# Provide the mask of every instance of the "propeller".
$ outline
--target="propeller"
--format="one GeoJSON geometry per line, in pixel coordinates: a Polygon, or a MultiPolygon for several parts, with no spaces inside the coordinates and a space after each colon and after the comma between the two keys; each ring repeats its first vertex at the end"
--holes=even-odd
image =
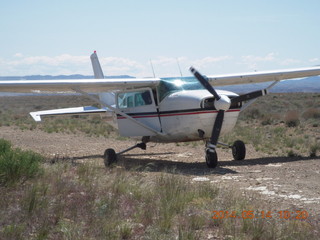
{"type": "Polygon", "coordinates": [[[190,66],[190,70],[198,81],[215,97],[214,104],[215,107],[218,111],[217,117],[216,117],[212,131],[210,140],[207,146],[209,149],[215,151],[216,146],[221,130],[224,118],[224,115],[225,111],[229,110],[231,105],[231,104],[235,104],[244,101],[250,100],[264,95],[267,94],[267,90],[265,89],[244,94],[231,99],[228,96],[224,95],[219,95],[216,91],[210,84],[206,78],[198,72],[195,68],[191,67],[190,66]]]}
{"type": "Polygon", "coordinates": [[[267,90],[265,89],[261,90],[255,91],[249,93],[238,96],[232,99],[231,98],[231,103],[236,103],[249,100],[254,99],[267,94],[267,90]]]}

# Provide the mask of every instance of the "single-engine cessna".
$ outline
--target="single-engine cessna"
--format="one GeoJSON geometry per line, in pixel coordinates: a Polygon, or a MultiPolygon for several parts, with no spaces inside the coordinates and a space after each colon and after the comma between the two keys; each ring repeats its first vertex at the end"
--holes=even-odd
{"type": "Polygon", "coordinates": [[[125,150],[116,153],[114,149],[106,149],[104,155],[104,162],[107,167],[117,161],[117,156],[135,148],[146,149],[147,142],[180,142],[202,140],[206,141],[205,158],[208,168],[215,168],[218,163],[216,148],[219,145],[230,147],[235,160],[244,160],[246,153],[245,143],[237,139],[232,146],[217,141],[220,135],[232,131],[236,123],[239,114],[259,97],[268,94],[269,89],[281,80],[320,75],[320,67],[315,67],[286,70],[210,76],[201,75],[195,68],[189,67],[194,77],[152,78],[105,79],[96,52],[93,52],[91,58],[95,79],[41,80],[34,80],[0,81],[0,92],[39,92],[43,91],[56,92],[68,91],[72,90],[85,96],[100,104],[101,108],[91,107],[78,107],[34,112],[30,113],[35,121],[41,121],[42,116],[73,114],[87,114],[100,113],[107,114],[118,129],[121,136],[140,138],[141,142],[125,150]],[[273,82],[265,89],[240,95],[233,92],[215,89],[212,85],[217,86],[251,83],[269,82],[273,82]]]}

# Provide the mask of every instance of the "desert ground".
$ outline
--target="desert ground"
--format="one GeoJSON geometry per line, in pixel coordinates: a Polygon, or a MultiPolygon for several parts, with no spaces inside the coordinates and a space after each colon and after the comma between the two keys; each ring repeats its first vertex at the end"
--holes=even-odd
{"type": "MultiPolygon", "coordinates": [[[[305,210],[314,216],[320,217],[320,157],[298,157],[278,157],[266,156],[257,152],[249,145],[246,159],[242,161],[233,161],[231,151],[219,149],[218,153],[220,160],[217,169],[208,169],[204,161],[204,148],[201,144],[194,147],[186,146],[176,146],[176,144],[156,144],[150,143],[146,151],[137,149],[123,155],[119,160],[120,165],[130,168],[142,166],[150,166],[149,174],[162,171],[166,168],[175,169],[179,174],[186,175],[192,181],[210,181],[212,184],[226,188],[241,188],[245,193],[256,192],[265,200],[274,204],[274,209],[265,209],[273,212],[289,209],[293,211],[298,210],[305,210]]],[[[7,127],[2,127],[0,137],[11,141],[13,145],[21,148],[33,150],[46,156],[53,161],[71,161],[75,162],[96,161],[101,163],[101,168],[105,167],[103,163],[103,153],[105,149],[110,147],[116,149],[121,150],[133,145],[135,141],[109,139],[57,133],[47,133],[40,131],[24,131],[7,127]]]]}
{"type": "MultiPolygon", "coordinates": [[[[147,150],[136,149],[120,157],[117,165],[130,171],[143,169],[144,174],[151,177],[169,169],[174,170],[175,174],[184,176],[187,182],[206,182],[229,191],[239,190],[248,198],[259,198],[266,202],[267,209],[260,210],[275,212],[304,210],[308,212],[310,223],[318,225],[320,220],[320,153],[312,155],[300,147],[300,152],[293,146],[294,155],[275,151],[273,155],[269,150],[262,151],[251,143],[247,143],[247,152],[246,159],[242,161],[233,161],[231,150],[218,148],[219,164],[216,169],[208,169],[204,160],[204,142],[195,143],[178,143],[164,144],[148,143],[147,150]]],[[[46,131],[33,125],[24,125],[18,124],[3,124],[0,128],[0,137],[11,141],[14,147],[36,151],[45,156],[50,163],[65,161],[71,164],[81,164],[85,162],[97,162],[101,168],[105,168],[102,157],[105,148],[113,148],[119,151],[137,143],[129,139],[124,139],[112,132],[109,136],[91,136],[82,132],[76,132],[46,131]]],[[[30,111],[60,107],[89,105],[91,101],[75,96],[47,100],[43,97],[5,97],[0,98],[2,114],[8,111],[14,112],[16,107],[16,120],[25,119],[32,121],[26,113],[30,111]]],[[[319,145],[319,125],[314,124],[320,121],[318,117],[314,119],[311,128],[309,123],[303,133],[312,133],[312,141],[319,145]]],[[[315,104],[319,104],[320,95],[311,94],[310,98],[316,98],[315,104]]],[[[282,126],[281,121],[270,128],[282,126]]],[[[267,131],[264,137],[270,138],[267,131]]],[[[254,124],[260,125],[255,119],[254,124]]],[[[268,100],[263,100],[262,105],[268,100]]]]}

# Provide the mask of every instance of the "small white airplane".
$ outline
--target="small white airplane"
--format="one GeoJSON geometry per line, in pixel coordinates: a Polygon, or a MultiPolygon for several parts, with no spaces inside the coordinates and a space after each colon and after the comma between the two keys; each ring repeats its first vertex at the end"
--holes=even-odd
{"type": "Polygon", "coordinates": [[[206,140],[206,163],[209,168],[215,168],[218,163],[216,148],[218,144],[232,148],[234,160],[244,160],[246,153],[245,143],[237,139],[232,146],[217,141],[220,135],[232,131],[236,123],[239,114],[259,97],[268,94],[268,90],[281,80],[320,75],[320,67],[315,67],[286,70],[210,76],[203,76],[192,66],[190,70],[195,77],[151,78],[105,79],[96,52],[93,52],[91,58],[95,79],[41,80],[0,81],[0,92],[60,92],[72,90],[89,98],[101,105],[101,109],[94,107],[81,107],[32,112],[30,113],[35,121],[41,121],[41,116],[73,114],[84,114],[103,113],[110,117],[111,123],[117,127],[121,136],[137,138],[141,139],[141,143],[116,153],[114,149],[106,149],[104,155],[104,162],[107,167],[117,161],[117,156],[135,148],[146,149],[147,142],[181,142],[201,140],[206,140]],[[268,88],[241,95],[228,91],[216,90],[212,85],[218,86],[251,83],[269,82],[273,81],[268,88]]]}

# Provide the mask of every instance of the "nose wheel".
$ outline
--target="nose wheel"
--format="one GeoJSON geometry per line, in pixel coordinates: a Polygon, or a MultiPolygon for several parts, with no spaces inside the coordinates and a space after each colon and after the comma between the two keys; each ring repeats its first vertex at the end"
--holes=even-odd
{"type": "MultiPolygon", "coordinates": [[[[222,143],[218,142],[217,144],[227,147],[231,148],[232,149],[232,153],[234,160],[238,161],[243,160],[245,159],[246,153],[246,148],[244,142],[240,140],[236,140],[232,146],[222,143]]],[[[205,157],[206,163],[209,168],[213,168],[217,167],[218,163],[218,157],[215,149],[206,148],[206,155],[205,157]]]]}
{"type": "Polygon", "coordinates": [[[207,149],[206,152],[206,163],[209,168],[214,168],[216,167],[218,163],[218,159],[217,154],[215,150],[207,149]]]}

